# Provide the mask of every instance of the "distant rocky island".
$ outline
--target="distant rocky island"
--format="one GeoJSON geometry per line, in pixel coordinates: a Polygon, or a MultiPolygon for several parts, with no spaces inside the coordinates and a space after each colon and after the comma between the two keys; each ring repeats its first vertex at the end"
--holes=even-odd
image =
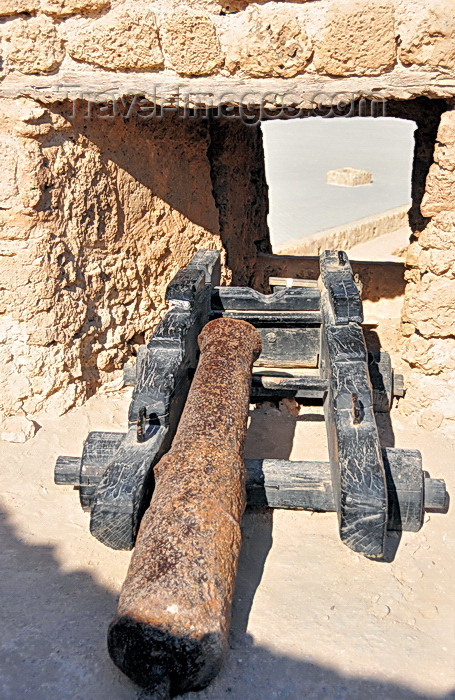
{"type": "Polygon", "coordinates": [[[372,183],[372,173],[365,170],[363,170],[346,167],[327,172],[326,179],[327,184],[342,186],[353,187],[372,183]]]}

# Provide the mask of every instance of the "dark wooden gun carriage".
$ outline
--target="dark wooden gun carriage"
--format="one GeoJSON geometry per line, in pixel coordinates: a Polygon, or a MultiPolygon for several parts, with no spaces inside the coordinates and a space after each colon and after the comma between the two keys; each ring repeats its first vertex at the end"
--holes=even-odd
{"type": "Polygon", "coordinates": [[[273,294],[264,295],[249,288],[220,286],[220,253],[201,249],[186,268],[179,271],[166,290],[169,309],[134,365],[125,367],[126,382],[134,384],[126,433],[91,432],[86,439],[81,458],[59,457],[55,467],[55,482],[79,487],[81,506],[91,512],[90,528],[93,535],[112,549],[132,549],[139,525],[154,488],[153,468],[172,443],[198,360],[197,337],[208,320],[223,317],[246,320],[260,331],[263,349],[256,365],[283,370],[254,372],[251,387],[251,403],[288,397],[323,400],[330,462],[314,462],[274,460],[245,460],[248,504],[253,505],[338,512],[340,539],[355,551],[374,558],[383,557],[387,530],[419,530],[425,509],[443,509],[446,498],[445,482],[424,476],[420,452],[413,449],[381,448],[375,413],[389,411],[394,397],[403,395],[403,378],[394,374],[388,354],[369,352],[362,331],[363,312],[360,294],[348,259],[344,251],[325,251],[320,258],[320,280],[274,280],[273,294]],[[311,369],[307,374],[291,374],[292,367],[311,369]]]}

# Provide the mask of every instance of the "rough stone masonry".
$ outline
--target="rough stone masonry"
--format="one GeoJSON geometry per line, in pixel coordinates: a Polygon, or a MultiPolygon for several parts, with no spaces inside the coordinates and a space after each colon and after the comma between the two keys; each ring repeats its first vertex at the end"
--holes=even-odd
{"type": "MultiPolygon", "coordinates": [[[[454,329],[455,253],[452,186],[455,172],[455,129],[452,109],[455,90],[455,0],[327,0],[252,2],[245,0],[161,0],[131,3],[120,0],[0,0],[0,149],[2,161],[0,191],[0,260],[1,346],[0,410],[3,417],[37,415],[42,409],[62,412],[89,396],[100,384],[116,377],[125,358],[151,332],[163,309],[163,291],[171,276],[203,245],[223,251],[224,279],[247,284],[253,279],[257,255],[268,251],[267,194],[260,130],[233,116],[238,112],[257,117],[278,117],[282,105],[309,115],[319,102],[330,103],[332,96],[346,92],[352,99],[409,101],[419,98],[446,100],[421,209],[423,225],[416,229],[408,257],[406,300],[403,312],[403,354],[411,370],[405,410],[419,409],[419,421],[428,428],[455,425],[455,406],[451,400],[455,379],[455,334],[454,329]],[[195,107],[216,109],[223,104],[224,120],[190,112],[195,107]],[[158,103],[159,112],[144,120],[136,110],[158,103]]],[[[431,151],[435,144],[428,142],[420,146],[431,151]]]]}

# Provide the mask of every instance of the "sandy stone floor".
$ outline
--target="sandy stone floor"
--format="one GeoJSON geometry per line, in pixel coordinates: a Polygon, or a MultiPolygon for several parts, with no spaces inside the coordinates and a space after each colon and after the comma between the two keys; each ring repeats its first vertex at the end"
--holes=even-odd
{"type": "Polygon", "coordinates": [[[350,260],[386,260],[395,261],[404,260],[412,233],[409,227],[402,228],[372,239],[364,243],[358,244],[348,249],[347,252],[350,260]]]}
{"type": "MultiPolygon", "coordinates": [[[[288,700],[399,700],[455,697],[454,649],[455,535],[453,508],[446,514],[427,514],[422,531],[390,538],[390,562],[375,563],[359,557],[338,542],[336,515],[285,511],[246,513],[244,520],[244,537],[233,613],[230,654],[222,673],[207,691],[187,695],[188,700],[265,700],[277,698],[288,700]]],[[[112,665],[106,650],[106,633],[131,554],[109,550],[89,535],[88,516],[80,510],[77,491],[53,484],[53,464],[58,454],[79,455],[88,430],[124,430],[129,389],[109,394],[97,396],[58,420],[44,420],[34,439],[23,445],[2,443],[1,653],[0,697],[5,700],[134,700],[141,692],[112,665]]],[[[290,403],[279,408],[265,405],[252,411],[246,456],[315,459],[326,459],[325,428],[320,407],[303,406],[298,414],[290,403]]],[[[425,469],[433,476],[445,478],[451,492],[455,485],[453,462],[454,445],[441,437],[414,428],[395,413],[381,428],[384,444],[422,449],[425,469]]]]}
{"type": "MultiPolygon", "coordinates": [[[[421,532],[390,535],[387,561],[380,563],[365,560],[339,543],[336,515],[283,511],[247,512],[244,517],[244,541],[239,567],[232,619],[229,657],[220,675],[207,690],[185,696],[189,700],[273,700],[414,700],[455,699],[455,575],[455,533],[453,507],[445,514],[427,513],[421,532]]],[[[139,700],[147,697],[116,669],[107,655],[106,633],[128,565],[130,553],[110,551],[89,534],[89,516],[80,509],[77,490],[53,485],[53,467],[58,454],[80,455],[84,439],[90,430],[125,431],[130,388],[95,396],[83,406],[56,420],[42,419],[36,436],[24,445],[1,442],[2,482],[0,505],[2,516],[0,700],[139,700]]],[[[328,458],[321,406],[300,406],[283,401],[279,408],[267,404],[252,409],[245,456],[316,460],[328,458]]],[[[433,476],[445,478],[450,494],[455,488],[454,458],[455,444],[440,434],[426,432],[394,410],[379,423],[382,445],[421,449],[425,469],[433,476]]],[[[394,350],[401,299],[365,304],[366,322],[372,323],[386,349],[394,350]]],[[[349,252],[353,258],[392,258],[400,238],[395,233],[368,245],[367,256],[360,246],[349,252]]],[[[395,366],[400,364],[399,354],[393,352],[395,366]]]]}

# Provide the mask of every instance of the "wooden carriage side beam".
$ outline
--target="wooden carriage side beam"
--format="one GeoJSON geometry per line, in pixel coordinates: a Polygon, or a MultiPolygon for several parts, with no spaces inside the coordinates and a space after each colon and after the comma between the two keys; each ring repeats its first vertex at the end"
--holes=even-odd
{"type": "Polygon", "coordinates": [[[100,480],[91,514],[90,531],[99,540],[114,549],[129,549],[133,547],[141,518],[153,490],[153,467],[170,446],[184,406],[198,358],[197,337],[209,319],[211,290],[220,280],[219,251],[204,250],[198,252],[186,268],[179,271],[167,288],[166,299],[170,307],[150,340],[140,363],[128,416],[128,433],[100,480]]]}
{"type": "Polygon", "coordinates": [[[328,389],[324,402],[324,406],[334,499],[338,515],[341,540],[353,550],[373,558],[380,558],[384,555],[387,526],[387,497],[386,478],[373,407],[372,389],[368,370],[367,351],[361,326],[362,316],[362,305],[347,256],[341,251],[326,251],[321,255],[320,264],[321,311],[322,315],[321,342],[321,376],[328,381],[328,389]]]}

